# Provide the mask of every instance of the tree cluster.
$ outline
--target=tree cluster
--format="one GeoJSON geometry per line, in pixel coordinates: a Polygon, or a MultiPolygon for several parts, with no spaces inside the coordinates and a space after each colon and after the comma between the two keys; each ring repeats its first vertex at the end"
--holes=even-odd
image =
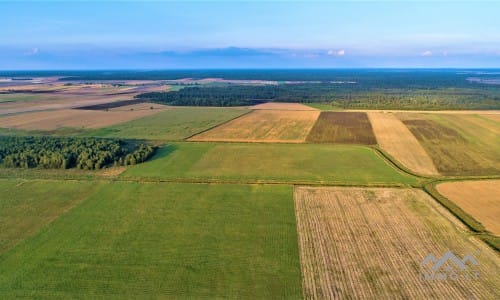
{"type": "Polygon", "coordinates": [[[142,144],[138,145],[130,144],[120,140],[112,139],[87,138],[77,137],[49,137],[45,136],[39,137],[0,136],[0,164],[6,167],[33,168],[62,169],[66,169],[75,167],[79,169],[93,170],[100,169],[106,166],[115,165],[130,165],[142,162],[148,159],[154,154],[155,148],[149,145],[142,144]]]}

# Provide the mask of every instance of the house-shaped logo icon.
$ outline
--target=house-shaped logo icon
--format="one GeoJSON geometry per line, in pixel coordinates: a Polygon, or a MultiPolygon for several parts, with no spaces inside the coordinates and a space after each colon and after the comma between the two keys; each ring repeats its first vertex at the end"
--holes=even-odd
{"type": "Polygon", "coordinates": [[[467,269],[467,263],[471,263],[473,265],[479,265],[476,259],[471,255],[467,254],[460,260],[452,251],[448,251],[438,260],[433,254],[429,254],[422,262],[422,267],[424,267],[430,263],[433,263],[432,270],[435,272],[439,270],[446,262],[453,262],[458,269],[463,270],[467,269]]]}

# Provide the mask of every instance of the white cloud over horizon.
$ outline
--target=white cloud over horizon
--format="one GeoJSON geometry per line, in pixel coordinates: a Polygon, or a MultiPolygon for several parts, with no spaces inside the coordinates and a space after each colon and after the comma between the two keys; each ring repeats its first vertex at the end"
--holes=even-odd
{"type": "Polygon", "coordinates": [[[432,52],[428,50],[427,50],[423,52],[422,51],[421,56],[426,57],[432,56],[432,52]]]}

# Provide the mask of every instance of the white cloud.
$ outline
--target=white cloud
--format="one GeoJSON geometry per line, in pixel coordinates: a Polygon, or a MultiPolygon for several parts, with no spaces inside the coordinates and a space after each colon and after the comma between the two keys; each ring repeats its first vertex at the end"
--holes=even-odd
{"type": "Polygon", "coordinates": [[[432,52],[428,50],[424,51],[421,55],[421,56],[428,57],[428,56],[432,56],[432,52]]]}
{"type": "Polygon", "coordinates": [[[327,51],[327,55],[332,56],[343,56],[345,55],[345,51],[346,50],[342,49],[337,51],[335,50],[329,50],[327,51]]]}
{"type": "Polygon", "coordinates": [[[36,55],[39,53],[39,48],[33,48],[33,49],[27,52],[25,52],[25,55],[29,56],[36,55]]]}

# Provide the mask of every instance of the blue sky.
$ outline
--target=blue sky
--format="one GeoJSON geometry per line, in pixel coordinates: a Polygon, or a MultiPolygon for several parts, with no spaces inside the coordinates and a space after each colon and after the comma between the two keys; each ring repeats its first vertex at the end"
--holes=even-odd
{"type": "Polygon", "coordinates": [[[0,1],[0,69],[48,68],[145,68],[248,67],[486,67],[500,67],[500,1],[431,1],[427,2],[417,1],[324,1],[318,2],[280,1],[276,2],[262,1],[184,1],[180,2],[170,1],[114,1],[110,2],[96,1],[77,2],[73,1],[20,1],[10,2],[0,1]]]}

